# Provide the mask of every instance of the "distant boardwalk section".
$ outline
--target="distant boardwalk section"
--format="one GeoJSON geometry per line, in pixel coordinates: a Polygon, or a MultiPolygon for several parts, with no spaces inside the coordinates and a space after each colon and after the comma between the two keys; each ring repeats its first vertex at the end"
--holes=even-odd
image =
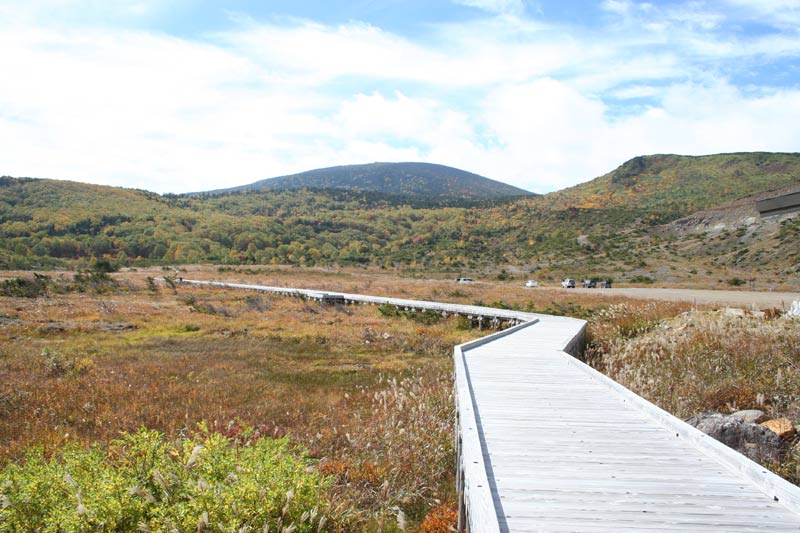
{"type": "Polygon", "coordinates": [[[473,306],[297,289],[181,280],[185,283],[268,292],[349,303],[389,304],[411,310],[432,310],[463,315],[509,328],[454,348],[456,409],[457,484],[459,499],[459,532],[482,533],[536,531],[618,532],[622,531],[775,532],[800,531],[800,489],[650,403],[571,356],[580,348],[586,324],[583,320],[473,306]]]}

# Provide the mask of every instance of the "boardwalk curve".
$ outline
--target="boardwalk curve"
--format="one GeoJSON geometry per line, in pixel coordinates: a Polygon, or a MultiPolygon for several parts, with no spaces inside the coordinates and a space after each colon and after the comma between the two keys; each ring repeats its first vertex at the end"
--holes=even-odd
{"type": "Polygon", "coordinates": [[[652,404],[571,356],[580,347],[586,324],[583,320],[473,306],[319,291],[187,280],[181,283],[251,290],[348,303],[392,304],[399,307],[459,314],[511,327],[454,348],[456,409],[457,483],[459,498],[459,530],[480,533],[531,531],[717,531],[721,532],[800,531],[800,489],[652,404]]]}

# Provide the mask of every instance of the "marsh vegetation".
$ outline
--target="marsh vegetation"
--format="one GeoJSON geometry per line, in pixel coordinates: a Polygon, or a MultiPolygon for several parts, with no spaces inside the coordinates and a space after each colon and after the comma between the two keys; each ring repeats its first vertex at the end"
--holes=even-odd
{"type": "MultiPolygon", "coordinates": [[[[128,519],[141,528],[242,528],[303,531],[404,530],[443,531],[452,516],[454,485],[452,346],[484,334],[456,319],[418,318],[368,306],[324,306],[297,299],[158,283],[154,279],[164,270],[109,272],[98,285],[85,275],[9,273],[8,292],[0,300],[0,463],[6,524],[22,495],[35,493],[38,479],[49,479],[51,498],[24,512],[68,517],[86,529],[110,529],[128,519]],[[244,486],[254,489],[267,513],[253,514],[246,507],[210,506],[210,495],[222,502],[244,486]],[[125,515],[119,502],[98,499],[99,491],[136,504],[125,515]],[[87,472],[117,472],[119,476],[87,476],[87,472]],[[267,472],[251,468],[256,462],[271,465],[267,472]],[[268,478],[276,490],[258,492],[268,478]]],[[[606,294],[567,294],[555,289],[522,290],[514,281],[454,286],[451,279],[400,278],[377,270],[225,269],[194,267],[184,276],[493,306],[575,316],[590,320],[588,360],[638,393],[682,417],[703,410],[760,407],[798,421],[800,321],[751,317],[725,318],[707,308],[678,303],[633,302],[606,294]]],[[[785,464],[773,466],[792,479],[795,461],[789,452],[785,464]]]]}

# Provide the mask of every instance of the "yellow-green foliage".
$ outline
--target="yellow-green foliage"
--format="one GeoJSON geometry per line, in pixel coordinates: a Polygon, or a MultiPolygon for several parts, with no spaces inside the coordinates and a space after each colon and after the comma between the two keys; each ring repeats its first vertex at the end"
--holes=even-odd
{"type": "MultiPolygon", "coordinates": [[[[800,157],[796,154],[730,154],[704,157],[652,156],[631,160],[612,173],[575,187],[546,195],[506,201],[423,201],[414,197],[384,195],[359,191],[304,190],[256,192],[222,195],[179,196],[46,180],[0,178],[0,268],[11,269],[86,264],[93,256],[124,265],[212,263],[223,264],[360,265],[456,270],[515,264],[566,262],[589,269],[643,260],[645,244],[650,257],[657,255],[660,236],[650,226],[666,223],[700,210],[755,193],[799,183],[800,157]]],[[[728,265],[761,265],[766,258],[773,262],[798,249],[786,241],[783,253],[756,259],[746,255],[732,257],[728,265]]],[[[747,248],[733,237],[727,254],[747,248]]]]}
{"type": "Polygon", "coordinates": [[[301,453],[291,448],[287,439],[256,438],[255,434],[243,432],[230,437],[202,428],[192,436],[170,441],[157,431],[141,430],[113,442],[107,449],[97,446],[85,449],[70,444],[49,460],[38,450],[32,451],[23,464],[8,464],[0,475],[0,532],[33,531],[51,532],[72,531],[239,531],[243,528],[281,530],[294,524],[294,531],[316,531],[321,519],[321,494],[327,484],[326,479],[311,468],[311,462],[301,453]]]}

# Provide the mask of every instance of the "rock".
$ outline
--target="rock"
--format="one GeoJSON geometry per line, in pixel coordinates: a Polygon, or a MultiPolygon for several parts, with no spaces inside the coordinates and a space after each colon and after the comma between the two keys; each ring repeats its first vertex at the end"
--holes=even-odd
{"type": "Polygon", "coordinates": [[[795,434],[795,430],[791,421],[786,418],[779,418],[762,422],[760,425],[774,432],[779,437],[782,439],[787,439],[791,437],[795,434]]]}
{"type": "Polygon", "coordinates": [[[730,415],[724,415],[720,413],[703,413],[688,418],[686,422],[733,449],[760,463],[767,461],[778,461],[782,453],[783,441],[773,432],[763,426],[748,422],[741,418],[730,415]]]}
{"type": "Polygon", "coordinates": [[[115,332],[116,331],[128,331],[137,329],[137,325],[126,323],[101,323],[97,325],[97,329],[101,331],[115,332]]]}
{"type": "Polygon", "coordinates": [[[724,315],[728,316],[741,317],[746,316],[747,312],[745,309],[739,308],[734,308],[726,307],[723,311],[724,315]]]}
{"type": "Polygon", "coordinates": [[[766,415],[763,411],[754,409],[749,409],[747,410],[742,410],[732,413],[731,416],[743,419],[747,422],[755,424],[759,424],[769,418],[766,415]]]}

